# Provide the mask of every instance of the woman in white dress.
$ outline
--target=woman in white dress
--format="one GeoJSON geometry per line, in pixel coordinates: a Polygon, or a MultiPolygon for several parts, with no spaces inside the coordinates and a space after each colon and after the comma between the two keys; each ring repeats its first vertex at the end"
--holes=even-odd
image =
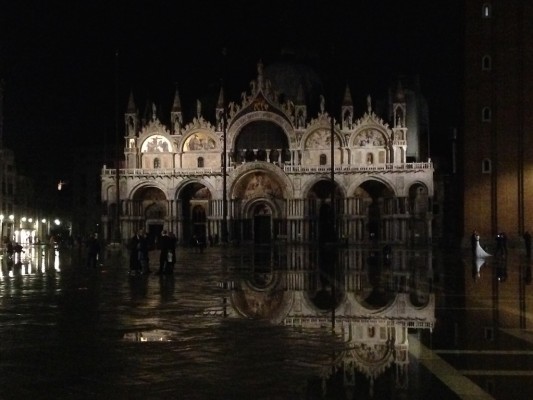
{"type": "Polygon", "coordinates": [[[481,246],[479,242],[481,236],[477,235],[475,237],[476,242],[476,246],[475,251],[476,258],[480,258],[491,257],[492,255],[486,252],[481,246]]]}

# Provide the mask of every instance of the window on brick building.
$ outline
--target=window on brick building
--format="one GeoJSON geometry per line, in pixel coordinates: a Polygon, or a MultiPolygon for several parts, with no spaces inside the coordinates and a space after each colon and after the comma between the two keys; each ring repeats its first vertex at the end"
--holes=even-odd
{"type": "Polygon", "coordinates": [[[484,3],[482,7],[482,17],[485,18],[490,18],[492,13],[491,7],[490,3],[484,3]]]}
{"type": "Polygon", "coordinates": [[[491,173],[491,160],[487,158],[482,161],[482,172],[483,174],[487,174],[491,173]]]}
{"type": "Polygon", "coordinates": [[[484,55],[482,59],[482,70],[485,71],[490,71],[492,68],[492,63],[491,56],[489,55],[484,55]]]}
{"type": "Polygon", "coordinates": [[[204,158],[202,157],[198,157],[197,162],[197,167],[199,168],[203,168],[204,166],[204,158]]]}
{"type": "Polygon", "coordinates": [[[482,121],[485,122],[490,122],[491,120],[492,114],[491,116],[491,111],[490,107],[484,107],[482,110],[482,121]]]}

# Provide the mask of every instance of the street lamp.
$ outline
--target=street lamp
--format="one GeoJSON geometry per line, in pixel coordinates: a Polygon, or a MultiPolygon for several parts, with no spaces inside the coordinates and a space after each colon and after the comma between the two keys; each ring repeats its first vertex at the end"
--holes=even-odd
{"type": "MultiPolygon", "coordinates": [[[[14,225],[14,221],[15,217],[13,214],[10,214],[8,218],[9,218],[10,222],[10,227],[11,229],[14,225]]],[[[12,238],[13,237],[9,238],[9,241],[13,240],[12,239],[12,238]]],[[[9,231],[10,236],[11,235],[11,231],[9,231]]]]}
{"type": "Polygon", "coordinates": [[[0,214],[0,238],[2,241],[3,243],[3,225],[4,215],[2,214],[0,214]]]}

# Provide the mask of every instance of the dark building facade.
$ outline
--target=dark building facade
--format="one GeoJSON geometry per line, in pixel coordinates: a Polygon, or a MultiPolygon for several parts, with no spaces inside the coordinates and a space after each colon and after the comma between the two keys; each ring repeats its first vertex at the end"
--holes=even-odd
{"type": "Polygon", "coordinates": [[[464,134],[464,238],[468,237],[473,230],[477,230],[483,238],[492,237],[498,232],[505,232],[511,240],[518,240],[522,233],[533,228],[533,115],[533,3],[520,0],[499,0],[485,1],[465,1],[465,51],[464,134]]]}

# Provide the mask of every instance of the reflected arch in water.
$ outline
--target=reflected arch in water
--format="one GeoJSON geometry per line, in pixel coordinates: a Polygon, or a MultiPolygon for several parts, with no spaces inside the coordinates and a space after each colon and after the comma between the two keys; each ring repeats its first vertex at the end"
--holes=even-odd
{"type": "Polygon", "coordinates": [[[237,284],[230,297],[233,309],[242,317],[260,319],[267,319],[274,323],[280,323],[286,316],[293,307],[294,299],[293,292],[285,290],[282,285],[282,280],[278,273],[274,272],[260,276],[254,275],[253,279],[242,280],[237,284]]]}

